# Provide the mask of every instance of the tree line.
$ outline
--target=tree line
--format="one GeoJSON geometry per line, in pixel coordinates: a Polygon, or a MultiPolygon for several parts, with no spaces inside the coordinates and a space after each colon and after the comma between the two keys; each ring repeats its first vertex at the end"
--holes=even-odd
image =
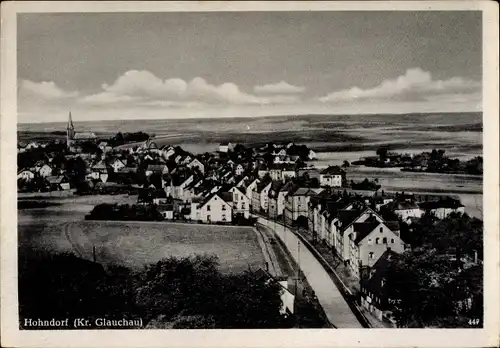
{"type": "Polygon", "coordinates": [[[238,274],[222,274],[218,269],[218,259],[214,256],[200,255],[191,257],[177,258],[169,257],[135,271],[122,266],[110,266],[106,269],[96,263],[78,258],[71,253],[53,254],[32,251],[19,254],[19,305],[20,325],[23,329],[24,318],[39,318],[44,320],[69,318],[71,323],[75,318],[85,318],[90,320],[91,328],[96,328],[93,321],[97,318],[116,319],[142,319],[144,328],[161,329],[168,328],[183,329],[234,328],[244,329],[251,328],[287,328],[293,325],[292,319],[281,314],[281,289],[278,283],[266,281],[251,270],[238,274]]]}

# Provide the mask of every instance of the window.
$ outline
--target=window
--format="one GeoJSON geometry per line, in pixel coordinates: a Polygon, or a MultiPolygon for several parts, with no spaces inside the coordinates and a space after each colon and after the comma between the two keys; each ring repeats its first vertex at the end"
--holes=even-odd
{"type": "Polygon", "coordinates": [[[378,236],[375,240],[375,243],[378,244],[379,244],[380,237],[379,239],[378,236]]]}
{"type": "Polygon", "coordinates": [[[372,252],[369,253],[369,258],[372,259],[374,258],[374,253],[372,252]]]}
{"type": "Polygon", "coordinates": [[[387,239],[385,236],[383,239],[383,244],[387,244],[387,239]]]}
{"type": "Polygon", "coordinates": [[[245,204],[246,203],[242,202],[241,207],[241,209],[245,209],[245,204]]]}
{"type": "Polygon", "coordinates": [[[207,211],[211,211],[211,209],[210,205],[207,205],[207,211]]]}
{"type": "Polygon", "coordinates": [[[379,227],[381,228],[379,230],[381,234],[383,231],[383,227],[379,227]]]}
{"type": "Polygon", "coordinates": [[[394,238],[391,238],[391,244],[394,244],[395,242],[394,238]]]}
{"type": "Polygon", "coordinates": [[[222,221],[226,221],[226,215],[224,214],[222,214],[222,221]]]}
{"type": "Polygon", "coordinates": [[[368,240],[368,245],[370,245],[374,242],[373,241],[370,237],[368,240]]]}
{"type": "Polygon", "coordinates": [[[226,205],[223,205],[222,207],[222,211],[226,211],[226,205]]]}

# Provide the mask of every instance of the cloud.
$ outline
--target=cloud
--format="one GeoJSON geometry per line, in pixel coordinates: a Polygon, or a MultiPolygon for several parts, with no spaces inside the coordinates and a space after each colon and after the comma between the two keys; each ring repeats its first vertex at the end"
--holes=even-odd
{"type": "Polygon", "coordinates": [[[254,92],[260,94],[268,93],[271,94],[288,94],[301,93],[305,91],[304,87],[295,86],[283,81],[273,84],[269,84],[257,86],[254,87],[254,92]]]}
{"type": "Polygon", "coordinates": [[[236,84],[229,82],[218,85],[211,84],[201,77],[197,77],[188,82],[178,78],[172,78],[163,80],[148,71],[130,70],[119,77],[111,84],[102,84],[102,91],[92,95],[83,97],[79,100],[85,104],[91,104],[134,103],[134,105],[143,105],[173,107],[179,107],[183,105],[189,106],[203,104],[248,104],[252,105],[282,103],[293,103],[298,101],[298,97],[279,94],[268,96],[259,96],[243,92],[236,84]]]}
{"type": "Polygon", "coordinates": [[[445,95],[477,93],[481,88],[481,83],[476,81],[465,79],[461,77],[455,77],[445,80],[434,80],[430,72],[425,71],[419,68],[414,68],[406,70],[405,74],[393,79],[384,80],[380,85],[370,89],[363,89],[356,87],[331,93],[318,99],[323,102],[336,102],[366,100],[415,100],[413,101],[423,100],[438,95],[445,95]]]}
{"type": "Polygon", "coordinates": [[[44,100],[52,100],[70,98],[78,96],[78,92],[72,91],[65,91],[57,86],[54,82],[50,81],[35,82],[28,80],[21,80],[20,87],[20,95],[24,97],[28,96],[33,97],[44,100]]]}

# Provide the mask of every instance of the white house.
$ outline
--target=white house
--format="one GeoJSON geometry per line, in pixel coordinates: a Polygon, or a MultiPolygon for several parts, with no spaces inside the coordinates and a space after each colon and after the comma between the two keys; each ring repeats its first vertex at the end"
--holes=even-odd
{"type": "Polygon", "coordinates": [[[195,221],[200,221],[204,223],[223,222],[231,222],[232,216],[231,198],[230,195],[225,195],[221,193],[212,193],[200,202],[191,202],[191,219],[195,221]]]}
{"type": "Polygon", "coordinates": [[[26,150],[34,149],[39,147],[40,146],[39,143],[35,141],[32,141],[28,143],[25,147],[26,150]]]}
{"type": "Polygon", "coordinates": [[[251,199],[248,198],[244,190],[236,186],[234,186],[228,191],[233,195],[232,199],[233,207],[233,211],[234,215],[241,214],[246,218],[249,219],[250,213],[251,199]]]}
{"type": "Polygon", "coordinates": [[[42,177],[47,177],[52,175],[52,169],[49,165],[45,164],[43,164],[43,165],[35,167],[35,171],[42,177]]]}
{"type": "Polygon", "coordinates": [[[149,164],[145,172],[146,176],[150,176],[153,174],[157,174],[161,175],[169,173],[168,172],[168,168],[165,164],[161,164],[157,165],[149,164]]]}
{"type": "Polygon", "coordinates": [[[204,174],[205,170],[205,167],[203,163],[196,158],[193,158],[187,165],[188,168],[198,168],[200,172],[204,174]]]}
{"type": "Polygon", "coordinates": [[[256,178],[251,182],[250,182],[248,186],[246,188],[246,196],[250,199],[252,199],[252,192],[256,190],[257,186],[260,182],[261,181],[257,178],[256,178]]]}
{"type": "Polygon", "coordinates": [[[416,218],[420,218],[423,214],[423,212],[417,204],[413,202],[391,202],[384,206],[384,209],[389,209],[393,211],[397,215],[403,219],[403,221],[407,221],[408,219],[413,217],[416,218]]]}
{"type": "Polygon", "coordinates": [[[173,176],[170,185],[170,191],[173,198],[180,199],[185,202],[188,198],[185,194],[185,188],[189,185],[194,181],[194,175],[190,174],[184,175],[177,175],[173,176]]]}
{"type": "Polygon", "coordinates": [[[113,170],[115,173],[119,171],[120,169],[125,167],[125,163],[119,159],[117,157],[109,162],[109,164],[113,169],[113,170]]]}
{"type": "Polygon", "coordinates": [[[244,173],[245,169],[243,165],[241,163],[236,165],[234,171],[236,176],[240,176],[244,173]]]}
{"type": "Polygon", "coordinates": [[[329,166],[329,167],[325,169],[320,172],[320,186],[329,187],[341,187],[343,182],[344,180],[345,182],[345,171],[343,171],[340,167],[336,166],[329,166]]]}
{"type": "Polygon", "coordinates": [[[449,214],[454,213],[459,213],[464,214],[465,210],[464,206],[457,200],[450,198],[446,198],[438,201],[432,201],[419,203],[419,206],[422,212],[422,213],[426,213],[431,214],[435,216],[440,219],[446,218],[449,214]]]}
{"type": "Polygon", "coordinates": [[[227,153],[230,149],[231,151],[232,145],[232,144],[228,142],[222,142],[219,146],[219,151],[222,152],[227,153]]]}
{"type": "Polygon", "coordinates": [[[22,169],[24,170],[19,171],[17,175],[17,180],[22,179],[26,181],[30,181],[34,178],[35,174],[30,170],[26,169],[22,169]]]}
{"type": "Polygon", "coordinates": [[[359,278],[360,276],[359,272],[360,268],[365,266],[372,267],[379,258],[388,248],[397,253],[403,253],[405,249],[404,243],[401,239],[399,233],[399,226],[397,222],[381,222],[375,219],[374,220],[360,223],[354,223],[352,231],[348,236],[349,242],[349,263],[352,273],[359,278]]]}
{"type": "Polygon", "coordinates": [[[317,157],[316,153],[312,150],[309,150],[308,157],[309,160],[313,160],[317,158],[317,157]]]}

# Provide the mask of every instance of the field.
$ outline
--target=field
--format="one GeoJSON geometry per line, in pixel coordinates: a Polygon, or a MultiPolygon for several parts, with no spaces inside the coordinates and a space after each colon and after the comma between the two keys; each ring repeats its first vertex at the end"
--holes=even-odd
{"type": "MultiPolygon", "coordinates": [[[[241,142],[248,145],[264,143],[270,141],[292,141],[307,145],[319,151],[332,152],[374,151],[383,144],[395,150],[425,149],[429,151],[436,147],[458,155],[476,156],[482,154],[482,113],[432,113],[431,114],[373,115],[303,115],[262,117],[198,119],[140,120],[75,122],[76,131],[93,131],[98,135],[113,134],[118,131],[124,132],[141,131],[156,135],[157,145],[180,145],[185,149],[196,153],[215,151],[221,141],[241,142]]],[[[65,130],[65,123],[46,123],[44,124],[18,124],[19,140],[32,138],[36,134],[65,130]]]]}
{"type": "Polygon", "coordinates": [[[219,258],[221,271],[228,273],[239,272],[250,268],[254,269],[264,266],[264,258],[254,228],[226,226],[147,222],[122,222],[86,221],[82,218],[95,202],[118,200],[117,196],[91,196],[74,199],[56,199],[44,208],[26,209],[18,210],[18,236],[20,253],[34,249],[56,252],[68,251],[88,259],[92,259],[92,247],[96,247],[96,260],[104,265],[119,264],[134,268],[141,267],[145,264],[155,262],[163,258],[171,256],[180,257],[198,254],[216,254],[219,258]]]}

